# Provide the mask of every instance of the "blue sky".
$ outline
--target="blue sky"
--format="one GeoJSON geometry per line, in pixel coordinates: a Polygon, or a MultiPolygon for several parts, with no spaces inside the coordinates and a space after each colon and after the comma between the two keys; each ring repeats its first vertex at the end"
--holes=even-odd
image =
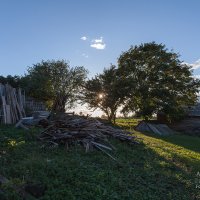
{"type": "Polygon", "coordinates": [[[154,41],[165,44],[168,49],[173,49],[181,55],[180,59],[186,62],[192,64],[195,69],[195,74],[200,74],[200,43],[200,0],[100,0],[0,0],[0,74],[3,75],[22,75],[26,71],[27,67],[42,60],[53,59],[64,59],[70,62],[71,66],[85,66],[90,72],[91,76],[102,71],[104,67],[108,67],[111,63],[116,64],[117,59],[122,52],[128,50],[131,45],[137,45],[141,43],[154,41]]]}

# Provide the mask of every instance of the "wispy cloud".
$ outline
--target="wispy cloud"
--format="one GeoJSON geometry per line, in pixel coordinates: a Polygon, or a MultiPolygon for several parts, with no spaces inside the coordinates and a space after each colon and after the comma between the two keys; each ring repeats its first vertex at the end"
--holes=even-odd
{"type": "Polygon", "coordinates": [[[195,63],[191,64],[191,65],[193,69],[197,69],[200,68],[200,59],[198,59],[195,63]]]}
{"type": "Polygon", "coordinates": [[[80,39],[85,41],[86,39],[87,41],[87,37],[86,36],[82,36],[80,39]]]}
{"type": "Polygon", "coordinates": [[[92,40],[92,42],[99,43],[103,43],[103,37],[98,38],[100,39],[96,39],[92,40]]]}
{"type": "Polygon", "coordinates": [[[200,59],[199,59],[193,63],[188,63],[184,62],[184,64],[186,64],[192,67],[193,70],[199,69],[200,67],[200,59]]]}
{"type": "Polygon", "coordinates": [[[198,73],[197,75],[193,75],[194,78],[199,79],[200,79],[200,75],[198,73]]]}
{"type": "Polygon", "coordinates": [[[99,37],[101,38],[93,39],[91,42],[91,43],[90,47],[101,50],[105,49],[106,45],[103,40],[103,37],[99,37]]]}
{"type": "Polygon", "coordinates": [[[190,66],[191,66],[192,70],[195,70],[192,72],[194,72],[192,76],[194,77],[192,78],[199,79],[200,79],[200,75],[198,71],[200,71],[197,69],[200,69],[200,59],[199,59],[193,63],[182,62],[184,63],[182,64],[186,64],[190,66]]]}
{"type": "Polygon", "coordinates": [[[88,54],[82,53],[82,56],[86,58],[90,57],[87,55],[88,54]]]}

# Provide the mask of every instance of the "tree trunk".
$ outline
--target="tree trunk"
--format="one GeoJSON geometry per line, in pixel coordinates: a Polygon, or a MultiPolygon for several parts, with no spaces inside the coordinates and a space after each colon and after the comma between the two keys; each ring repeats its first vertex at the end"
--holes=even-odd
{"type": "Polygon", "coordinates": [[[112,123],[112,121],[115,125],[116,118],[116,114],[112,112],[109,114],[111,115],[107,114],[108,120],[108,121],[112,123]]]}
{"type": "Polygon", "coordinates": [[[116,124],[116,114],[114,114],[113,119],[114,124],[116,124]]]}
{"type": "Polygon", "coordinates": [[[57,112],[65,112],[65,108],[66,102],[67,99],[65,95],[58,94],[55,99],[52,109],[52,111],[57,112]]]}
{"type": "Polygon", "coordinates": [[[112,123],[112,119],[110,115],[107,115],[108,120],[111,124],[112,123]]]}

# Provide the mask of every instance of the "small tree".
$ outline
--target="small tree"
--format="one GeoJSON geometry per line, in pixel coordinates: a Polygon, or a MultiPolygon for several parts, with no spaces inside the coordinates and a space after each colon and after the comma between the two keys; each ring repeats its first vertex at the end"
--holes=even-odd
{"type": "Polygon", "coordinates": [[[121,106],[124,100],[123,89],[123,84],[126,82],[121,82],[121,78],[119,75],[118,71],[114,65],[111,65],[110,68],[104,70],[102,74],[97,75],[93,78],[92,79],[87,81],[85,85],[83,93],[82,100],[83,103],[87,103],[90,109],[96,109],[98,108],[104,112],[110,122],[112,121],[115,123],[117,109],[121,106]]]}
{"type": "Polygon", "coordinates": [[[65,108],[70,108],[77,99],[80,89],[84,82],[86,78],[87,72],[83,67],[70,67],[68,63],[63,60],[59,60],[57,61],[53,60],[49,61],[43,61],[34,65],[28,68],[28,74],[24,78],[23,85],[26,89],[27,93],[31,96],[44,101],[48,103],[52,110],[57,112],[61,112],[65,111],[65,108]]]}
{"type": "Polygon", "coordinates": [[[125,77],[129,80],[130,84],[129,91],[129,98],[124,107],[124,111],[135,111],[140,114],[146,119],[154,113],[159,111],[163,111],[172,119],[177,116],[183,111],[183,106],[187,105],[194,104],[197,98],[197,94],[200,84],[200,80],[195,80],[192,76],[191,68],[179,60],[179,55],[173,52],[168,51],[165,47],[165,45],[159,44],[152,42],[133,47],[133,45],[129,50],[125,52],[120,56],[118,60],[119,68],[121,71],[121,75],[125,77]]]}

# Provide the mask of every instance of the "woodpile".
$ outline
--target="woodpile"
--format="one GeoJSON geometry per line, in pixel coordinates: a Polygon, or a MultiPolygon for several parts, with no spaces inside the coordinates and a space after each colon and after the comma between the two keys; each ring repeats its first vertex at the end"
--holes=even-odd
{"type": "Polygon", "coordinates": [[[21,118],[25,117],[24,105],[25,101],[25,97],[26,96],[22,95],[22,91],[19,87],[18,89],[14,88],[9,85],[8,84],[4,85],[0,83],[0,115],[1,123],[8,124],[13,124],[20,120],[21,118]]]}
{"type": "Polygon", "coordinates": [[[115,159],[109,152],[110,152],[116,148],[109,142],[108,138],[110,137],[115,138],[121,141],[127,142],[130,144],[136,144],[135,136],[132,136],[129,132],[106,125],[95,119],[87,119],[75,116],[70,116],[64,120],[60,120],[52,121],[51,125],[39,134],[39,140],[43,142],[43,147],[47,147],[51,148],[56,147],[60,145],[65,145],[68,149],[71,145],[75,145],[79,144],[83,146],[87,152],[90,150],[96,149],[100,150],[112,158],[115,159]]]}

